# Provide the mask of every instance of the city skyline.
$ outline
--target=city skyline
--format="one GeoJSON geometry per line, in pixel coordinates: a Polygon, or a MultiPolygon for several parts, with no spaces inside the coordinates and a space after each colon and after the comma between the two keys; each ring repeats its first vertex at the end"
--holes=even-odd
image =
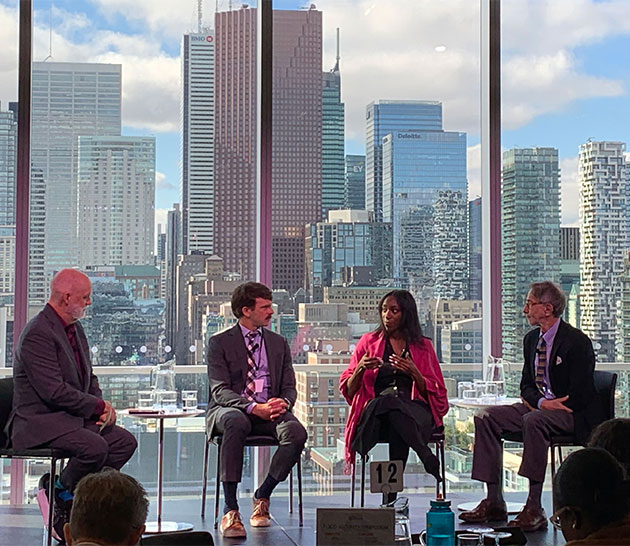
{"type": "MultiPolygon", "coordinates": [[[[504,115],[503,147],[551,146],[558,148],[562,179],[562,225],[577,225],[577,158],[579,145],[588,139],[630,141],[627,128],[618,123],[619,114],[630,111],[630,75],[621,71],[617,61],[630,42],[630,25],[622,15],[627,2],[582,2],[578,5],[571,4],[571,16],[559,16],[571,3],[558,1],[556,10],[539,2],[504,2],[502,13],[504,32],[503,74],[504,115]],[[527,28],[536,28],[538,38],[534,44],[527,34],[527,28]],[[539,77],[530,77],[533,69],[539,77]]],[[[478,29],[442,25],[454,10],[465,10],[471,19],[478,20],[478,7],[469,2],[430,3],[403,1],[397,9],[407,15],[399,20],[381,16],[386,4],[374,2],[367,10],[354,1],[332,2],[328,0],[316,4],[325,13],[323,66],[335,65],[335,28],[340,27],[344,85],[342,99],[346,104],[348,136],[345,153],[364,154],[362,118],[365,106],[374,99],[417,99],[442,101],[450,114],[445,120],[445,130],[466,131],[469,135],[468,156],[469,200],[479,194],[478,56],[478,29]],[[373,39],[385,32],[386,23],[397,40],[374,49],[373,39]],[[404,68],[423,64],[422,74],[413,74],[404,68]],[[378,55],[364,55],[369,47],[378,55]],[[366,25],[355,25],[358,16],[366,25]],[[447,50],[434,51],[441,43],[447,50]]],[[[196,29],[196,2],[190,1],[188,11],[163,1],[131,3],[121,0],[111,5],[99,0],[79,4],[65,0],[58,0],[53,9],[53,60],[84,60],[123,63],[123,135],[157,136],[156,222],[165,224],[166,212],[178,198],[179,177],[178,130],[180,65],[179,48],[182,34],[196,29]]],[[[7,30],[1,39],[0,60],[6,56],[6,76],[0,84],[0,100],[4,105],[17,97],[17,22],[16,1],[0,0],[0,21],[7,30]]],[[[48,54],[49,3],[37,0],[35,4],[34,60],[43,60],[48,54]]],[[[273,2],[276,8],[301,8],[297,1],[273,2]]],[[[205,22],[212,21],[214,2],[205,1],[205,22]]]]}

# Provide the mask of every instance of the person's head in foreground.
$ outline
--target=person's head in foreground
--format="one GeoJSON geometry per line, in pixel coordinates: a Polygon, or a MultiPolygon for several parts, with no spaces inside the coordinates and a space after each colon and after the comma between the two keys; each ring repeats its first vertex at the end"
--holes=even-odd
{"type": "Polygon", "coordinates": [[[556,511],[550,519],[555,526],[560,528],[567,541],[581,540],[598,531],[621,524],[629,513],[627,500],[628,486],[623,469],[611,454],[601,448],[585,448],[569,455],[560,467],[555,477],[553,493],[556,511]]]}
{"type": "Polygon", "coordinates": [[[70,521],[64,528],[65,541],[70,546],[87,542],[105,546],[120,546],[137,545],[145,528],[145,523],[148,513],[149,500],[143,487],[132,477],[112,469],[108,469],[101,472],[87,475],[81,479],[75,489],[70,521]]]}
{"type": "Polygon", "coordinates": [[[596,427],[591,436],[589,443],[589,447],[598,447],[610,452],[625,469],[630,479],[630,418],[616,418],[605,421],[596,427]]]}

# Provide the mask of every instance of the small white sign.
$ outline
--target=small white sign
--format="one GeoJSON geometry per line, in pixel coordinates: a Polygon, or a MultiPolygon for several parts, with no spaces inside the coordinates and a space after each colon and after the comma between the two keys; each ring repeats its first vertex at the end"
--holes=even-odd
{"type": "Polygon", "coordinates": [[[316,525],[317,531],[316,546],[380,546],[394,544],[394,530],[395,514],[393,508],[378,508],[374,509],[362,508],[317,508],[316,513],[316,525]]]}
{"type": "Polygon", "coordinates": [[[403,488],[403,465],[402,461],[376,461],[370,463],[370,491],[373,493],[383,493],[400,492],[403,488]]]}

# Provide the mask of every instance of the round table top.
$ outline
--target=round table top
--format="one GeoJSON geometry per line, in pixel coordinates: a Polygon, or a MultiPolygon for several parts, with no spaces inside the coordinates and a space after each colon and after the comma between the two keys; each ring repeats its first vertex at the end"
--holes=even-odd
{"type": "Polygon", "coordinates": [[[205,413],[203,409],[185,410],[179,408],[175,410],[166,410],[162,409],[158,410],[140,410],[136,408],[130,408],[117,412],[121,415],[137,418],[145,418],[162,419],[175,418],[196,417],[205,413]]]}
{"type": "Polygon", "coordinates": [[[492,406],[506,405],[510,405],[521,401],[520,398],[511,397],[509,398],[501,398],[496,400],[496,402],[481,401],[481,399],[450,399],[449,402],[452,405],[456,407],[468,409],[475,409],[492,406]]]}

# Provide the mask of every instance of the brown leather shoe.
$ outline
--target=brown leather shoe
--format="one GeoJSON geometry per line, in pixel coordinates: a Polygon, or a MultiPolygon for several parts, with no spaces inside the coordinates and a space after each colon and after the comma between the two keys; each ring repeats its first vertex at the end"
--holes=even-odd
{"type": "Polygon", "coordinates": [[[269,499],[263,498],[257,499],[253,497],[253,510],[252,514],[250,518],[250,525],[253,527],[269,527],[271,522],[269,510],[269,499]]]}
{"type": "Polygon", "coordinates": [[[490,521],[507,520],[507,508],[505,502],[495,505],[491,504],[487,499],[483,499],[473,510],[461,512],[458,517],[463,521],[471,523],[478,523],[490,521]]]}
{"type": "Polygon", "coordinates": [[[223,536],[227,538],[246,538],[246,531],[242,522],[240,514],[237,510],[231,510],[222,517],[220,525],[220,530],[223,536]]]}
{"type": "Polygon", "coordinates": [[[526,505],[513,520],[508,523],[508,527],[520,527],[522,531],[531,532],[546,529],[548,521],[547,517],[543,508],[530,508],[526,505]]]}

